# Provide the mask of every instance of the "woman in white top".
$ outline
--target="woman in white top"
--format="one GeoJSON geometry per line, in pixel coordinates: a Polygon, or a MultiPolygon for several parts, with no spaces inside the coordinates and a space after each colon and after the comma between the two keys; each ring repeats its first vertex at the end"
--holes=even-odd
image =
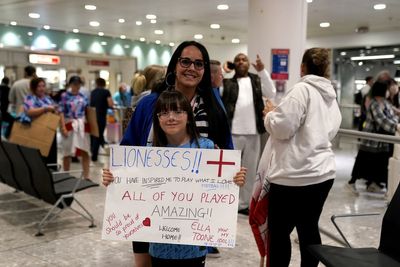
{"type": "Polygon", "coordinates": [[[318,225],[319,218],[325,201],[333,183],[336,173],[335,158],[331,146],[331,141],[337,133],[341,122],[341,115],[336,99],[336,93],[328,77],[329,65],[329,54],[328,50],[320,48],[307,49],[304,55],[301,66],[302,78],[287,94],[279,105],[273,110],[267,113],[264,123],[270,136],[265,148],[265,152],[262,158],[267,164],[267,178],[270,183],[269,207],[268,222],[270,237],[270,266],[288,266],[290,261],[291,253],[290,233],[296,228],[299,237],[302,267],[316,267],[319,263],[307,250],[308,245],[321,243],[318,225]]]}

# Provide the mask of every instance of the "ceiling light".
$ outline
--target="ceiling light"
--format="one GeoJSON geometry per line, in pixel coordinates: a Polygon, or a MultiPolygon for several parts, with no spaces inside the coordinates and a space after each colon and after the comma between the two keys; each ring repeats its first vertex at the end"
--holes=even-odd
{"type": "Polygon", "coordinates": [[[220,10],[228,10],[229,8],[230,7],[226,4],[221,4],[217,6],[217,9],[220,10]]]}
{"type": "Polygon", "coordinates": [[[322,22],[321,24],[320,22],[320,27],[323,28],[325,28],[330,27],[330,23],[328,22],[322,22]]]}
{"type": "Polygon", "coordinates": [[[153,14],[147,14],[146,17],[146,19],[153,20],[157,19],[157,16],[153,14]]]}
{"type": "Polygon", "coordinates": [[[106,44],[107,46],[107,42],[103,41],[102,40],[101,45],[105,46],[106,44]]]}
{"type": "Polygon", "coordinates": [[[74,33],[79,33],[79,29],[75,28],[73,30],[74,33]]]}
{"type": "Polygon", "coordinates": [[[76,38],[77,39],[73,39],[71,40],[77,43],[81,42],[80,41],[80,39],[76,38]]]}
{"type": "Polygon", "coordinates": [[[121,23],[125,23],[125,19],[121,18],[117,20],[119,21],[117,22],[121,23]]]}
{"type": "Polygon", "coordinates": [[[52,48],[56,48],[58,46],[54,43],[52,43],[51,46],[52,48]]]}
{"type": "Polygon", "coordinates": [[[151,24],[156,24],[157,22],[157,20],[155,19],[153,19],[151,20],[150,21],[151,24]]]}
{"type": "Polygon", "coordinates": [[[220,25],[218,24],[211,24],[210,27],[212,29],[220,29],[220,25]]]}
{"type": "Polygon", "coordinates": [[[400,60],[396,60],[392,63],[395,64],[400,64],[400,60]]]}
{"type": "Polygon", "coordinates": [[[162,42],[160,40],[156,40],[155,42],[156,44],[160,44],[162,42]]]}
{"type": "Polygon", "coordinates": [[[367,56],[351,57],[351,60],[355,61],[360,60],[367,60],[384,59],[388,59],[395,58],[395,55],[391,54],[387,54],[389,55],[381,55],[367,56]]]}
{"type": "Polygon", "coordinates": [[[307,3],[312,3],[314,1],[312,0],[307,0],[307,3]]]}
{"type": "Polygon", "coordinates": [[[236,38],[235,38],[231,40],[231,42],[236,44],[239,43],[240,43],[240,39],[236,38]]]}
{"type": "Polygon", "coordinates": [[[11,20],[10,25],[15,26],[17,25],[17,22],[16,21],[12,21],[11,20]]]}
{"type": "Polygon", "coordinates": [[[153,32],[157,35],[161,35],[164,34],[163,30],[156,30],[153,32]]]}
{"type": "Polygon", "coordinates": [[[172,47],[176,45],[175,44],[174,42],[170,42],[169,45],[170,46],[172,47]]]}
{"type": "Polygon", "coordinates": [[[91,21],[90,20],[89,25],[93,27],[97,27],[101,25],[100,24],[98,21],[91,21]]]}
{"type": "Polygon", "coordinates": [[[120,35],[121,40],[122,39],[126,39],[126,35],[120,35]]]}
{"type": "Polygon", "coordinates": [[[141,24],[142,26],[142,21],[136,21],[136,25],[140,26],[141,24]]]}
{"type": "Polygon", "coordinates": [[[29,36],[33,36],[33,32],[28,32],[27,35],[29,36]]]}
{"type": "Polygon", "coordinates": [[[342,56],[346,56],[348,54],[344,51],[339,54],[342,56]]]}
{"type": "Polygon", "coordinates": [[[195,33],[194,38],[198,40],[203,39],[203,35],[201,34],[196,34],[195,33]]]}
{"type": "Polygon", "coordinates": [[[98,32],[99,37],[100,36],[104,36],[104,32],[98,32]]]}
{"type": "Polygon", "coordinates": [[[94,5],[85,5],[85,9],[88,10],[92,11],[96,10],[97,7],[94,5]]]}
{"type": "Polygon", "coordinates": [[[124,49],[125,47],[127,49],[131,47],[128,45],[124,45],[124,49]]]}
{"type": "Polygon", "coordinates": [[[400,50],[400,48],[396,47],[397,48],[393,48],[394,53],[395,52],[399,52],[400,50]]]}
{"type": "Polygon", "coordinates": [[[31,18],[37,19],[40,18],[40,14],[36,13],[30,13],[27,15],[31,18]]]}
{"type": "Polygon", "coordinates": [[[382,10],[386,9],[386,4],[376,4],[372,7],[376,10],[382,10]]]}
{"type": "Polygon", "coordinates": [[[50,28],[50,26],[49,25],[45,25],[42,27],[46,30],[49,30],[50,28]]]}
{"type": "Polygon", "coordinates": [[[146,41],[147,40],[143,37],[141,37],[138,39],[142,42],[146,41]]]}
{"type": "Polygon", "coordinates": [[[357,64],[360,66],[364,65],[363,64],[363,62],[361,61],[357,64]]]}

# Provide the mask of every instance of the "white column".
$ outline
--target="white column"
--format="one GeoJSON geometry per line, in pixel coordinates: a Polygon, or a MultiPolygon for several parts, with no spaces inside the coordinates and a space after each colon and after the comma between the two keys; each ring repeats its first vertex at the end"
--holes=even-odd
{"type": "Polygon", "coordinates": [[[290,49],[289,60],[289,77],[286,88],[289,89],[300,79],[300,64],[306,45],[307,9],[307,5],[306,0],[249,0],[248,50],[249,60],[255,63],[256,55],[259,54],[264,63],[267,70],[271,72],[272,68],[271,63],[271,49],[290,49]]]}

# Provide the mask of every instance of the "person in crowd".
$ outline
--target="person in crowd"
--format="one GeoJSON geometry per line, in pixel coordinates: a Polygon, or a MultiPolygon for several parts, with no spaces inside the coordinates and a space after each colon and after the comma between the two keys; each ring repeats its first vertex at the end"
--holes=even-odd
{"type": "Polygon", "coordinates": [[[62,140],[63,154],[63,167],[64,171],[68,171],[70,169],[71,157],[78,153],[82,158],[82,162],[83,176],[85,179],[89,179],[89,165],[90,161],[89,157],[90,145],[89,130],[85,122],[86,109],[89,104],[87,98],[81,93],[79,91],[81,84],[81,80],[79,76],[72,76],[68,83],[72,91],[67,91],[62,94],[59,104],[59,110],[61,117],[60,125],[63,138],[62,140]]]}
{"type": "MultiPolygon", "coordinates": [[[[199,148],[214,149],[214,143],[209,139],[200,136],[196,125],[192,108],[186,97],[179,91],[172,90],[162,92],[156,102],[153,114],[153,136],[152,145],[159,147],[199,148]]],[[[149,251],[151,256],[151,262],[153,267],[173,266],[205,266],[205,257],[208,250],[204,247],[198,246],[155,243],[150,243],[149,251]]],[[[232,179],[239,187],[245,183],[246,171],[244,167],[232,179]]],[[[107,168],[103,172],[103,184],[106,186],[114,180],[112,173],[107,168]]]]}
{"type": "Polygon", "coordinates": [[[222,98],[232,130],[232,136],[235,149],[241,150],[242,153],[241,158],[243,165],[248,168],[249,178],[245,186],[240,189],[239,213],[249,215],[249,204],[252,193],[253,186],[261,150],[261,136],[265,131],[263,123],[263,116],[264,102],[263,97],[270,99],[274,98],[276,91],[269,74],[265,69],[263,63],[258,55],[256,62],[253,66],[258,73],[254,74],[249,72],[250,64],[249,59],[244,53],[240,53],[234,57],[235,73],[234,78],[223,80],[223,94],[222,98]]]}
{"type": "Polygon", "coordinates": [[[400,114],[400,103],[399,98],[400,96],[399,91],[399,87],[397,82],[392,78],[389,81],[389,96],[387,99],[391,104],[394,112],[398,117],[400,114]]]}
{"type": "MultiPolygon", "coordinates": [[[[30,83],[30,87],[31,93],[26,96],[23,104],[24,112],[29,118],[33,119],[38,117],[48,112],[57,112],[56,106],[52,99],[46,94],[46,81],[42,78],[33,78],[30,83]]],[[[46,163],[51,164],[57,164],[57,144],[56,137],[55,135],[48,155],[45,159],[46,163]]]]}
{"type": "Polygon", "coordinates": [[[142,73],[137,75],[137,78],[133,80],[132,85],[133,90],[134,94],[132,98],[132,108],[136,107],[138,102],[145,96],[150,94],[152,90],[156,88],[157,85],[161,83],[165,75],[166,67],[159,65],[149,65],[144,69],[142,73]]]}
{"type": "MultiPolygon", "coordinates": [[[[220,88],[221,89],[224,77],[222,71],[221,63],[217,60],[212,60],[210,61],[211,77],[211,84],[215,94],[221,94],[220,88]]],[[[221,98],[220,105],[225,109],[224,105],[221,98]]],[[[219,97],[218,100],[220,100],[219,97]]]]}
{"type": "MultiPolygon", "coordinates": [[[[172,86],[178,91],[184,94],[190,103],[194,113],[194,118],[201,137],[211,139],[217,147],[223,149],[233,149],[233,146],[229,127],[226,115],[218,100],[221,97],[213,92],[211,85],[209,56],[205,47],[201,44],[195,41],[185,41],[180,44],[174,52],[167,68],[167,73],[163,82],[153,90],[151,94],[142,98],[137,106],[122,140],[120,145],[141,146],[145,146],[153,141],[153,130],[152,115],[156,101],[161,92],[172,86]]],[[[133,247],[135,254],[136,267],[150,266],[150,258],[148,254],[148,243],[133,242],[133,247]]]]}
{"type": "MultiPolygon", "coordinates": [[[[387,183],[388,172],[387,168],[389,159],[392,154],[391,146],[387,143],[371,140],[363,139],[360,144],[358,153],[352,171],[352,176],[347,185],[348,187],[353,193],[358,194],[355,184],[357,179],[362,178],[367,179],[367,192],[382,192],[383,185],[387,183]]],[[[388,88],[390,82],[387,81],[377,80],[373,85],[371,89],[371,97],[372,97],[369,108],[367,112],[366,124],[363,131],[373,133],[394,135],[396,131],[400,129],[398,122],[398,118],[394,113],[392,106],[386,99],[389,95],[388,88]]]]}
{"type": "Polygon", "coordinates": [[[365,97],[369,92],[373,83],[374,83],[374,80],[372,76],[367,76],[365,79],[366,84],[364,85],[360,91],[361,91],[362,97],[365,97]]]}
{"type": "Polygon", "coordinates": [[[8,124],[7,128],[5,129],[4,136],[6,138],[8,138],[11,132],[12,126],[14,121],[14,117],[8,112],[9,102],[9,94],[10,90],[9,83],[10,81],[8,77],[3,77],[3,78],[0,85],[0,135],[1,137],[2,126],[2,122],[7,122],[8,124]]]}
{"type": "Polygon", "coordinates": [[[271,111],[267,110],[264,124],[267,131],[270,135],[264,151],[265,157],[268,167],[265,175],[270,184],[268,217],[269,237],[270,266],[289,266],[291,255],[291,245],[290,234],[296,227],[299,239],[301,258],[301,267],[318,267],[318,261],[308,252],[307,247],[312,244],[321,244],[318,223],[320,215],[336,174],[335,156],[332,150],[331,140],[335,137],[339,129],[341,121],[341,115],[336,98],[336,93],[329,78],[329,53],[327,49],[319,48],[312,48],[305,51],[301,65],[301,79],[287,94],[276,108],[271,111]]]}
{"type": "Polygon", "coordinates": [[[113,108],[113,101],[109,90],[105,88],[107,82],[102,78],[97,78],[95,82],[97,87],[91,92],[90,99],[90,106],[96,108],[97,121],[99,132],[99,137],[91,136],[91,160],[95,163],[98,159],[99,146],[104,146],[105,142],[104,137],[104,132],[106,125],[106,120],[107,112],[108,108],[113,108]]]}
{"type": "Polygon", "coordinates": [[[130,90],[128,90],[128,88],[127,84],[123,83],[122,82],[119,86],[118,91],[113,96],[113,100],[116,105],[120,107],[130,107],[131,103],[131,100],[132,96],[130,90]]]}
{"type": "Polygon", "coordinates": [[[24,68],[24,78],[16,81],[11,88],[9,96],[9,101],[11,105],[12,111],[12,112],[16,113],[20,113],[19,112],[22,107],[24,100],[25,97],[29,94],[30,90],[30,82],[32,78],[36,77],[36,71],[35,67],[29,65],[24,68]]]}

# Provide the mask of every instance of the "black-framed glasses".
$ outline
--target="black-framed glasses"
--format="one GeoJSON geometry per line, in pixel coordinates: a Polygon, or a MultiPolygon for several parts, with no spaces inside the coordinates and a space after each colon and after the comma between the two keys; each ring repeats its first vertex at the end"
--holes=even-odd
{"type": "Polygon", "coordinates": [[[184,58],[181,57],[177,59],[179,63],[182,68],[188,68],[193,64],[195,69],[198,70],[203,70],[205,65],[205,62],[202,60],[195,60],[193,61],[189,58],[184,57],[184,58]]]}
{"type": "Polygon", "coordinates": [[[186,111],[182,110],[178,110],[174,111],[165,111],[157,113],[157,117],[160,118],[158,119],[164,121],[170,119],[168,118],[173,117],[175,119],[182,119],[183,117],[186,113],[186,111]]]}

